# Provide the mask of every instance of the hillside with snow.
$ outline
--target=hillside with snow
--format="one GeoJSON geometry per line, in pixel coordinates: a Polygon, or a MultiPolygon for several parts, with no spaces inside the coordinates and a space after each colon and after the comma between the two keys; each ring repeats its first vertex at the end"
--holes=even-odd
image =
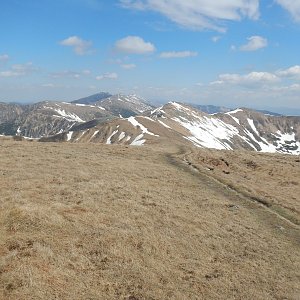
{"type": "Polygon", "coordinates": [[[38,138],[52,136],[69,130],[81,124],[95,120],[99,123],[121,117],[128,117],[143,113],[147,110],[152,109],[152,105],[148,104],[142,99],[135,95],[122,95],[120,94],[113,96],[107,93],[100,93],[89,97],[76,100],[72,102],[63,102],[45,101],[27,105],[21,105],[0,103],[0,134],[5,135],[20,135],[29,138],[38,138]]]}
{"type": "Polygon", "coordinates": [[[300,154],[300,117],[294,117],[272,116],[244,108],[223,113],[213,114],[208,114],[184,104],[175,102],[171,102],[161,107],[147,111],[140,115],[126,118],[120,117],[113,120],[78,130],[72,129],[57,136],[43,139],[43,141],[52,140],[64,140],[70,142],[97,142],[107,144],[116,144],[139,145],[170,143],[175,143],[193,145],[201,148],[224,149],[228,150],[241,149],[263,152],[291,154],[297,155],[300,154]]]}

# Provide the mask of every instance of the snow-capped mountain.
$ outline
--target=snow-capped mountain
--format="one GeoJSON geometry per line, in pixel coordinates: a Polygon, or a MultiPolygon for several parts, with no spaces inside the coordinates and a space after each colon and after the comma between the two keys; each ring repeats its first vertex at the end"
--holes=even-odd
{"type": "Polygon", "coordinates": [[[129,117],[131,116],[140,114],[145,112],[145,111],[153,109],[154,107],[146,102],[145,100],[141,98],[136,95],[129,95],[117,94],[99,101],[95,102],[95,105],[100,105],[106,109],[106,110],[111,112],[114,115],[121,117],[129,117]]]}
{"type": "Polygon", "coordinates": [[[117,119],[78,130],[74,128],[55,137],[55,140],[63,140],[71,142],[97,142],[109,144],[115,143],[133,145],[177,143],[193,145],[197,147],[232,150],[235,149],[243,149],[264,152],[296,154],[300,154],[300,117],[293,117],[271,116],[247,109],[238,109],[224,113],[220,113],[212,115],[202,112],[185,104],[171,102],[163,106],[144,113],[143,115],[117,119]]]}
{"type": "Polygon", "coordinates": [[[19,106],[14,110],[18,109],[18,113],[13,114],[12,117],[8,118],[9,114],[6,112],[6,119],[2,117],[0,125],[0,134],[11,135],[20,135],[32,138],[39,138],[43,136],[47,136],[54,135],[67,130],[77,124],[83,123],[95,119],[99,119],[105,121],[112,119],[113,117],[110,112],[108,112],[102,107],[91,105],[77,104],[73,104],[65,102],[52,102],[44,101],[46,102],[41,102],[31,105],[19,106]]]}
{"type": "Polygon", "coordinates": [[[0,134],[11,135],[19,135],[32,138],[43,138],[43,140],[61,140],[73,142],[97,142],[109,144],[118,143],[131,145],[158,144],[186,144],[201,147],[220,149],[242,149],[266,152],[274,152],[296,154],[300,154],[300,117],[275,116],[243,108],[211,114],[199,110],[189,105],[175,102],[170,102],[158,108],[155,108],[142,99],[135,95],[124,95],[120,94],[104,98],[105,94],[101,93],[92,96],[92,104],[88,104],[87,98],[83,98],[83,104],[78,100],[74,103],[45,101],[30,105],[0,104],[0,134]]]}
{"type": "Polygon", "coordinates": [[[97,124],[103,122],[122,116],[128,117],[142,113],[147,110],[153,108],[152,106],[147,104],[144,100],[134,95],[118,95],[112,96],[107,93],[99,93],[86,98],[79,99],[70,103],[66,102],[59,102],[45,101],[30,105],[0,104],[0,134],[7,135],[20,135],[32,138],[39,138],[45,136],[51,136],[68,130],[74,126],[93,120],[97,120],[97,124]]]}

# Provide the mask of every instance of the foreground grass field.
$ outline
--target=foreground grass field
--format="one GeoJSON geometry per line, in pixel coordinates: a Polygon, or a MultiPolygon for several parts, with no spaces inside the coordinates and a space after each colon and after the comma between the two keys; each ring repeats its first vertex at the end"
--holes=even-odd
{"type": "Polygon", "coordinates": [[[85,144],[18,142],[2,140],[0,147],[0,299],[238,299],[299,299],[300,266],[299,249],[299,164],[296,157],[288,156],[251,154],[248,158],[248,169],[242,165],[233,163],[244,154],[204,150],[164,149],[145,147],[106,146],[98,144],[85,144]],[[288,194],[279,192],[280,188],[271,188],[275,186],[288,186],[288,194]],[[223,168],[216,162],[222,158],[230,165],[223,168]],[[274,171],[278,167],[285,175],[284,179],[274,171]],[[255,174],[258,170],[260,165],[262,179],[255,174]],[[269,178],[266,174],[273,169],[273,175],[269,178]],[[270,201],[261,205],[260,199],[270,201]],[[284,157],[286,163],[280,163],[284,157]]]}

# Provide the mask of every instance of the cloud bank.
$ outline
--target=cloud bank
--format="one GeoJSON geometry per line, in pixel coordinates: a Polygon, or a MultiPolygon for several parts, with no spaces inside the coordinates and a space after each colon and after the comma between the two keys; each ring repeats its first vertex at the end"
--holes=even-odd
{"type": "Polygon", "coordinates": [[[120,0],[119,2],[122,7],[129,9],[156,11],[175,23],[186,28],[194,30],[203,30],[207,29],[214,30],[221,32],[225,32],[226,30],[223,21],[239,21],[245,18],[256,20],[259,18],[259,0],[229,0],[225,1],[215,0],[154,0],[120,0]]]}

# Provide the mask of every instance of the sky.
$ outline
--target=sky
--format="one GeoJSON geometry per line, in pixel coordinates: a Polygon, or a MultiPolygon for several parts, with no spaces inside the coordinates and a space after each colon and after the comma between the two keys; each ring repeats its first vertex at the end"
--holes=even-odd
{"type": "Polygon", "coordinates": [[[104,91],[112,93],[136,94],[151,102],[162,103],[173,100],[200,104],[211,104],[232,107],[248,107],[264,109],[273,108],[279,110],[284,107],[300,110],[300,0],[125,0],[0,0],[0,102],[35,102],[45,100],[69,101],[104,91]]]}

